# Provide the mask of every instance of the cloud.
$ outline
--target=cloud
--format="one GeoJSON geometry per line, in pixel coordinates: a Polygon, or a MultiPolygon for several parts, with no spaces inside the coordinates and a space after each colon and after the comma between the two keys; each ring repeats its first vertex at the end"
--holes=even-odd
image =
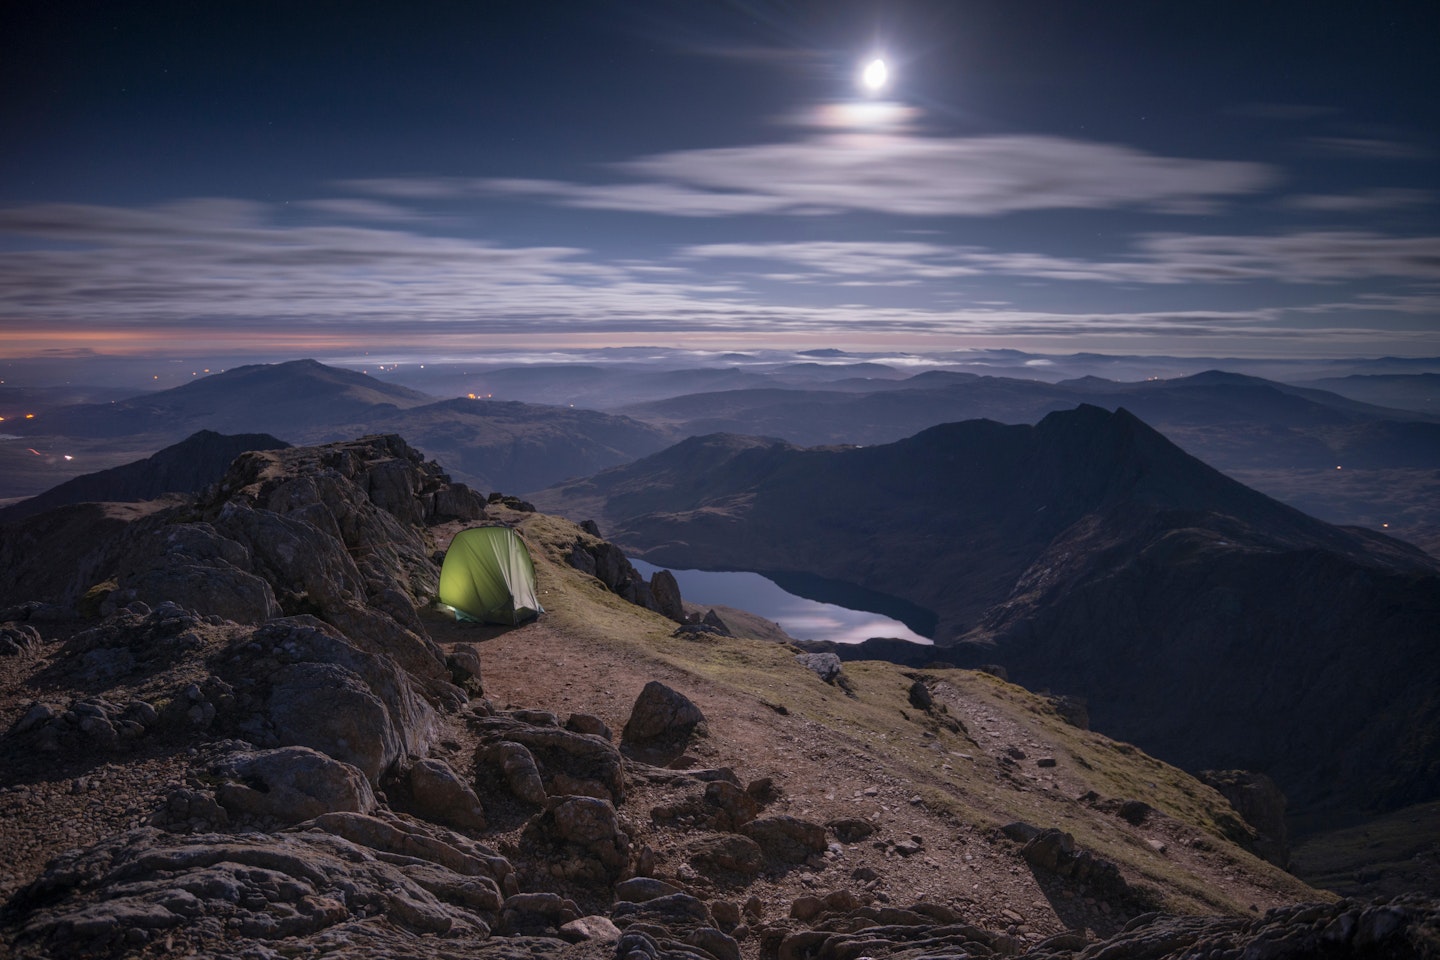
{"type": "Polygon", "coordinates": [[[1424,159],[1433,156],[1433,151],[1421,145],[1399,141],[1374,138],[1342,137],[1313,137],[1306,142],[1325,153],[1342,156],[1366,159],[1397,160],[1424,159]]]}
{"type": "MultiPolygon", "coordinates": [[[[964,280],[978,273],[1166,283],[1192,278],[1334,279],[1378,274],[1436,277],[1435,240],[1343,233],[1258,237],[1160,235],[1142,238],[1129,261],[1095,262],[914,241],[868,243],[706,244],[682,248],[673,257],[605,261],[587,249],[561,246],[508,247],[468,238],[428,235],[396,227],[288,224],[279,207],[214,197],[139,209],[56,203],[0,210],[0,233],[11,235],[0,255],[0,340],[35,350],[142,342],[150,347],[299,344],[294,349],[412,348],[474,350],[497,344],[613,342],[620,338],[715,344],[802,343],[969,344],[1005,341],[1096,349],[1164,337],[1165,344],[1216,340],[1279,343],[1309,335],[1317,343],[1433,343],[1434,331],[1416,326],[1422,304],[1395,291],[1375,291],[1330,303],[1224,311],[1183,309],[1130,312],[1034,310],[1006,303],[962,301],[964,280]],[[747,259],[763,263],[755,272],[827,279],[785,298],[738,271],[726,276],[705,268],[727,261],[743,267],[747,259]]],[[[1182,290],[1173,303],[1194,304],[1197,296],[1182,290]]]]}
{"type": "Polygon", "coordinates": [[[994,274],[1049,280],[1152,284],[1227,283],[1264,280],[1291,283],[1324,283],[1388,277],[1427,281],[1440,279],[1440,237],[1396,237],[1359,231],[1318,231],[1262,236],[1164,234],[1141,236],[1130,259],[1108,261],[1061,257],[1037,252],[997,252],[974,247],[907,242],[728,243],[690,246],[682,251],[685,256],[704,259],[725,258],[759,261],[772,270],[778,264],[805,267],[809,273],[767,274],[812,283],[863,277],[889,282],[905,279],[935,279],[994,274]]]}
{"type": "Polygon", "coordinates": [[[865,133],[822,133],[791,142],[670,152],[631,160],[613,166],[634,181],[601,184],[521,178],[429,178],[344,181],[348,189],[394,198],[436,198],[489,194],[539,197],[564,206],[690,217],[711,217],[762,214],[817,215],[863,210],[903,216],[990,216],[1028,210],[1132,207],[1171,213],[1207,213],[1222,199],[1257,192],[1278,180],[1276,170],[1258,163],[1161,157],[1128,147],[1050,136],[925,137],[901,132],[865,133]]]}
{"type": "Polygon", "coordinates": [[[317,213],[330,215],[341,219],[380,222],[407,222],[428,219],[427,215],[397,204],[365,198],[323,198],[299,202],[299,206],[317,213]]]}
{"type": "Polygon", "coordinates": [[[966,255],[964,249],[931,243],[907,242],[816,242],[729,243],[696,245],[681,249],[682,256],[700,259],[726,258],[757,261],[769,265],[780,263],[799,265],[810,269],[810,273],[766,274],[776,279],[793,278],[806,282],[818,282],[823,274],[827,278],[837,275],[880,282],[892,282],[898,279],[940,279],[974,275],[982,270],[959,261],[966,255]]]}
{"type": "Polygon", "coordinates": [[[1430,190],[1411,188],[1377,188],[1349,194],[1298,195],[1286,199],[1285,204],[1294,209],[1330,213],[1374,213],[1432,204],[1436,199],[1436,193],[1430,190]]]}

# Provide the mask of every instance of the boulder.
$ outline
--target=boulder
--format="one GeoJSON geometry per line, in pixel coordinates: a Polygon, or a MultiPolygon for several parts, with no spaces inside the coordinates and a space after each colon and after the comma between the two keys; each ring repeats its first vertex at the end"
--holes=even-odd
{"type": "Polygon", "coordinates": [[[32,650],[39,647],[42,642],[41,636],[34,626],[27,623],[19,624],[5,624],[0,627],[0,656],[15,656],[32,650]]]}
{"type": "Polygon", "coordinates": [[[840,842],[850,844],[862,841],[875,833],[877,828],[870,821],[858,818],[839,818],[827,822],[826,827],[830,829],[840,842]]]}
{"type": "Polygon", "coordinates": [[[611,917],[618,927],[624,929],[638,923],[664,928],[677,938],[681,938],[697,929],[710,926],[712,921],[709,911],[703,901],[684,893],[674,893],[640,903],[626,902],[617,903],[612,910],[611,917]]]}
{"type": "Polygon", "coordinates": [[[283,664],[272,674],[266,716],[279,743],[309,746],[360,768],[373,783],[396,762],[408,755],[426,755],[435,735],[436,714],[414,686],[411,674],[399,668],[393,659],[361,650],[328,625],[308,616],[270,621],[254,633],[251,641],[283,664]]]}
{"type": "Polygon", "coordinates": [[[760,810],[760,804],[753,795],[726,780],[717,780],[707,783],[703,797],[705,805],[715,811],[711,819],[716,829],[731,831],[738,831],[745,824],[755,819],[760,810]]]}
{"type": "Polygon", "coordinates": [[[533,756],[523,745],[509,741],[501,741],[479,748],[476,755],[477,782],[483,786],[486,782],[482,777],[482,771],[490,770],[498,774],[510,794],[526,803],[538,805],[544,803],[548,795],[533,756]]]}
{"type": "Polygon", "coordinates": [[[446,666],[452,682],[470,695],[478,697],[484,695],[481,659],[478,651],[472,644],[456,643],[446,658],[446,666]]]}
{"type": "Polygon", "coordinates": [[[911,684],[908,693],[908,701],[915,709],[927,712],[931,711],[934,706],[933,698],[928,687],[923,680],[917,679],[911,684]]]}
{"type": "Polygon", "coordinates": [[[1116,812],[1119,817],[1132,825],[1139,826],[1145,822],[1154,809],[1144,801],[1131,799],[1123,801],[1119,806],[1116,812]]]}
{"type": "Polygon", "coordinates": [[[559,930],[559,936],[566,941],[574,943],[590,941],[598,943],[613,943],[621,937],[621,930],[606,916],[591,915],[564,923],[559,930]]]}
{"type": "Polygon", "coordinates": [[[1114,863],[1077,847],[1072,836],[1065,832],[1052,828],[1043,830],[1025,843],[1020,853],[1033,870],[1069,880],[1077,884],[1086,884],[1093,895],[1108,897],[1127,897],[1133,892],[1114,863]]]}
{"type": "Polygon", "coordinates": [[[750,837],[737,834],[724,834],[696,839],[687,845],[688,860],[702,871],[723,870],[747,876],[753,876],[761,872],[765,864],[765,855],[760,846],[750,837]]]}
{"type": "Polygon", "coordinates": [[[591,797],[571,796],[551,798],[541,815],[527,824],[524,834],[526,839],[548,851],[542,857],[552,877],[569,881],[612,883],[628,871],[630,858],[630,838],[620,826],[614,807],[606,800],[591,797]]]}
{"type": "Polygon", "coordinates": [[[833,684],[842,673],[842,664],[839,656],[834,653],[797,654],[796,659],[800,664],[813,672],[825,682],[833,684]]]}
{"type": "Polygon", "coordinates": [[[769,856],[781,861],[792,863],[802,863],[814,854],[823,853],[827,847],[825,829],[818,824],[790,816],[775,816],[752,820],[742,825],[739,832],[756,842],[769,856]]]}
{"type": "Polygon", "coordinates": [[[282,668],[271,691],[269,714],[280,742],[308,746],[358,767],[373,783],[394,763],[407,752],[384,704],[356,674],[342,666],[331,663],[297,663],[282,668]]]}
{"type": "Polygon", "coordinates": [[[698,707],[682,694],[658,681],[649,681],[637,698],[622,733],[621,749],[625,754],[647,762],[662,765],[673,761],[682,755],[691,738],[705,734],[705,717],[698,707]]]}
{"type": "Polygon", "coordinates": [[[475,793],[447,763],[432,758],[417,761],[407,769],[405,779],[410,806],[416,814],[426,819],[461,829],[484,830],[487,824],[482,806],[475,793]]]}
{"type": "Polygon", "coordinates": [[[605,722],[600,718],[590,714],[572,713],[565,722],[565,729],[573,732],[591,736],[597,736],[607,741],[613,740],[613,733],[605,722]]]}
{"type": "Polygon", "coordinates": [[[731,631],[714,609],[709,609],[702,619],[701,624],[719,634],[725,636],[733,636],[731,631]]]}
{"type": "Polygon", "coordinates": [[[679,888],[660,879],[649,877],[634,877],[618,882],[614,888],[615,900],[640,903],[683,891],[679,888]]]}
{"type": "Polygon", "coordinates": [[[496,932],[503,936],[557,936],[565,925],[579,919],[581,915],[579,909],[573,901],[552,893],[538,892],[534,893],[518,893],[507,898],[501,908],[496,932]]]}
{"type": "Polygon", "coordinates": [[[658,570],[652,575],[649,585],[651,602],[654,610],[664,616],[677,622],[685,622],[686,616],[679,586],[673,574],[667,570],[658,570]]]}
{"type": "MultiPolygon", "coordinates": [[[[495,762],[490,752],[491,745],[506,742],[522,746],[529,755],[545,795],[556,796],[578,795],[596,797],[620,804],[625,796],[621,753],[613,744],[601,736],[579,733],[562,728],[555,715],[517,712],[509,716],[497,716],[471,719],[470,724],[482,741],[477,757],[477,764],[495,762]],[[542,719],[540,724],[528,721],[542,719]]],[[[505,748],[513,763],[524,763],[512,749],[505,748]]],[[[534,796],[533,785],[523,787],[527,796],[534,796]]],[[[511,782],[512,793],[516,791],[516,782],[511,782]]],[[[516,776],[522,771],[522,767],[516,767],[516,776]]]]}
{"type": "Polygon", "coordinates": [[[216,799],[230,815],[270,818],[283,823],[297,823],[334,811],[369,813],[375,808],[376,800],[366,776],[355,767],[307,747],[293,746],[269,750],[240,752],[226,757],[215,766],[214,773],[224,779],[216,788],[216,799]]]}

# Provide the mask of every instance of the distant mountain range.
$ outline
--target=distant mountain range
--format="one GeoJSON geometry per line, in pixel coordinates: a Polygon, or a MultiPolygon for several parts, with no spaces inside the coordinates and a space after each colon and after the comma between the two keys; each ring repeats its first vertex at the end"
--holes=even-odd
{"type": "Polygon", "coordinates": [[[1316,521],[1211,469],[1126,412],[1084,405],[1025,427],[976,420],[935,427],[883,446],[802,448],[779,440],[727,435],[694,438],[641,461],[532,495],[543,510],[599,520],[610,537],[650,561],[669,566],[816,574],[898,596],[938,614],[937,642],[967,664],[1000,663],[1019,683],[1088,698],[1096,726],[1191,769],[1237,766],[1275,775],[1299,804],[1318,811],[1390,807],[1440,795],[1440,659],[1434,645],[1440,614],[1440,561],[1400,541],[1316,521]]]}
{"type": "Polygon", "coordinates": [[[677,436],[727,432],[775,437],[803,445],[888,443],[940,423],[984,418],[1006,423],[1034,423],[1049,413],[1087,403],[1113,410],[1129,409],[1190,453],[1247,484],[1329,521],[1389,529],[1430,549],[1440,549],[1440,437],[1440,419],[1431,413],[1374,406],[1333,393],[1216,371],[1176,379],[1121,383],[1090,377],[1057,383],[933,370],[901,380],[839,380],[817,389],[766,388],[695,394],[622,408],[627,415],[666,428],[677,436]]]}
{"type": "Polygon", "coordinates": [[[468,398],[443,400],[357,372],[329,367],[309,359],[279,364],[240,367],[175,388],[108,403],[59,406],[34,419],[14,422],[13,433],[39,451],[76,448],[87,453],[74,467],[48,456],[48,470],[37,470],[27,457],[0,463],[0,487],[12,496],[31,494],[83,472],[83,464],[127,463],[137,451],[154,452],[202,429],[227,433],[264,432],[292,443],[317,443],[383,432],[402,432],[430,457],[440,459],[461,480],[480,490],[524,491],[626,462],[663,448],[672,440],[669,433],[629,418],[587,410],[468,398]]]}
{"type": "Polygon", "coordinates": [[[200,430],[228,433],[264,432],[293,443],[325,442],[379,432],[398,432],[476,489],[523,493],[644,457],[688,436],[724,432],[775,437],[803,445],[888,443],[941,423],[983,418],[1009,423],[1034,423],[1049,413],[1085,404],[1132,411],[1189,452],[1237,479],[1323,519],[1383,529],[1440,552],[1440,414],[1420,408],[1436,374],[1339,378],[1325,383],[1409,405],[1409,409],[1379,406],[1334,392],[1217,371],[1172,379],[1122,383],[1090,376],[1058,383],[939,369],[912,376],[887,365],[827,355],[771,365],[675,370],[632,365],[545,365],[438,375],[439,386],[475,395],[442,399],[393,383],[308,360],[240,367],[167,390],[110,402],[45,407],[35,420],[7,420],[18,455],[0,458],[0,498],[33,495],[81,473],[135,461],[200,430]],[[546,405],[515,398],[571,398],[546,405]],[[624,405],[634,395],[653,399],[624,405]]]}

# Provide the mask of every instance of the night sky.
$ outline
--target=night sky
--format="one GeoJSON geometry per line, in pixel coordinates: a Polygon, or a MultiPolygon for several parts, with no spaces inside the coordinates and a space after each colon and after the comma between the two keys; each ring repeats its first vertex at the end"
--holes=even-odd
{"type": "Polygon", "coordinates": [[[0,356],[64,353],[344,355],[358,351],[440,359],[511,349],[648,345],[713,350],[755,347],[930,351],[974,347],[1217,356],[1440,356],[1440,3],[975,1],[971,2],[315,2],[5,2],[0,16],[0,356]],[[889,67],[886,87],[867,92],[860,71],[878,57],[889,67]]]}

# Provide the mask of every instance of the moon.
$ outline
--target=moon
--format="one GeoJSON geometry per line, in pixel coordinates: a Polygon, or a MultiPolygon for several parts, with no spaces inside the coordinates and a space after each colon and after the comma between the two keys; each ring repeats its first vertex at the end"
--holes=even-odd
{"type": "Polygon", "coordinates": [[[864,87],[871,92],[878,92],[886,85],[888,78],[888,69],[883,59],[877,58],[868,63],[862,72],[861,81],[864,87]]]}

